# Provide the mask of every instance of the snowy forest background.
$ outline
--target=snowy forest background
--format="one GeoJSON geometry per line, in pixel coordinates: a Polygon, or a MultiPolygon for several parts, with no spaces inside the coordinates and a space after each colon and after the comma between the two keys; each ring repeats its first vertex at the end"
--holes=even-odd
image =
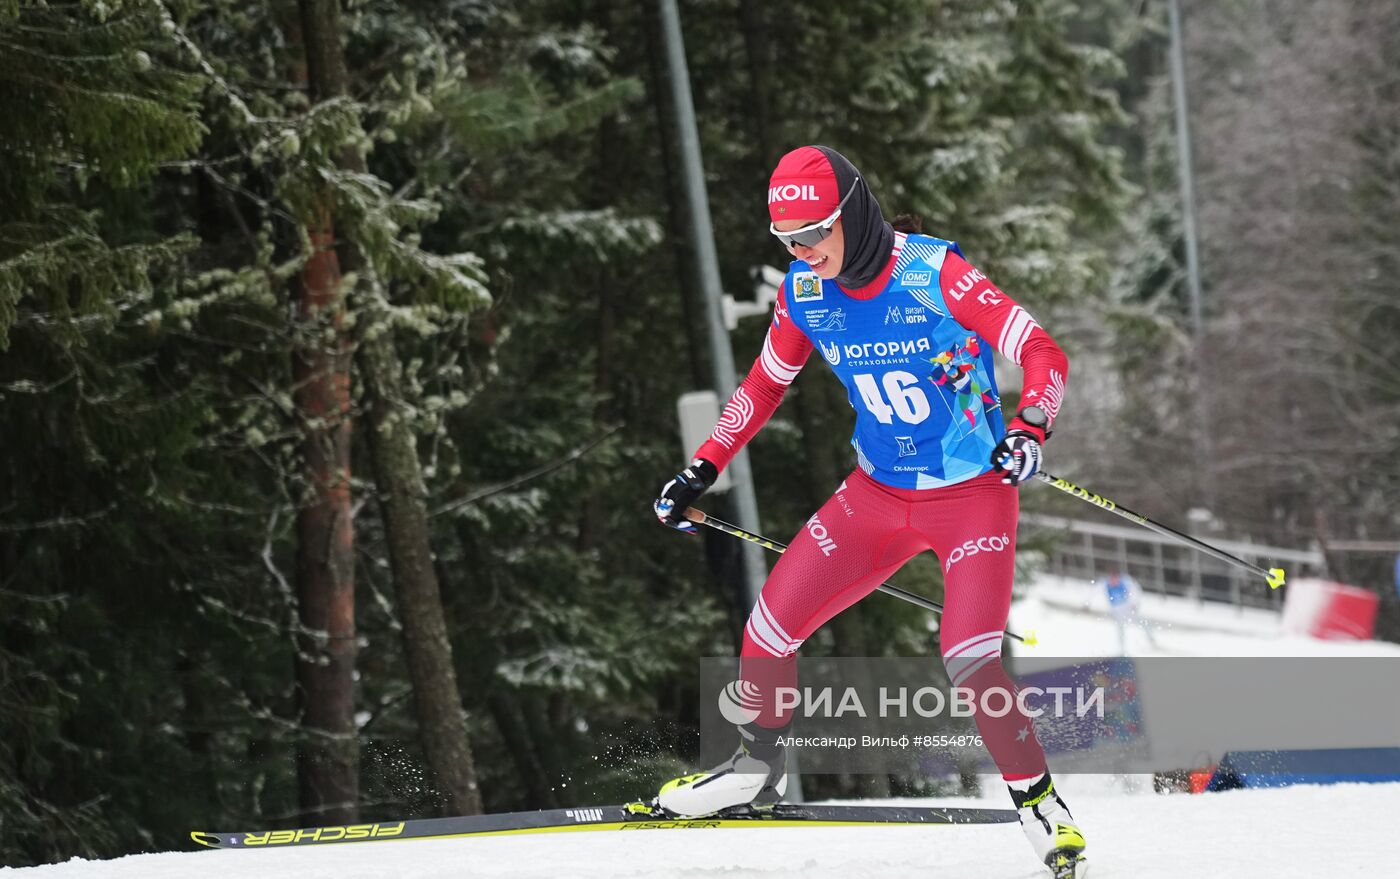
{"type": "MultiPolygon", "coordinates": [[[[685,764],[695,725],[697,656],[733,654],[746,608],[736,589],[737,545],[722,534],[688,539],[656,525],[649,501],[689,452],[677,440],[674,398],[710,381],[655,0],[52,0],[0,0],[0,865],[184,846],[189,832],[588,804],[642,797],[685,764]]],[[[838,147],[863,169],[889,215],[914,212],[1035,313],[1069,351],[1076,370],[1049,454],[1050,467],[1179,528],[1191,507],[1208,508],[1225,534],[1286,545],[1397,537],[1400,455],[1400,6],[1390,0],[1182,0],[1205,295],[1205,334],[1189,328],[1163,0],[688,0],[680,5],[725,290],[749,299],[758,264],[786,265],[764,226],[765,178],[779,154],[809,141],[838,147]]],[[[834,379],[812,366],[751,449],[765,532],[786,540],[850,468],[847,412],[834,379]]],[[[935,656],[921,610],[870,600],[825,628],[803,652],[935,656]]],[[[1382,593],[1381,635],[1400,641],[1392,557],[1328,554],[1332,576],[1382,593]]],[[[810,778],[809,794],[914,792],[915,778],[810,778]]],[[[766,321],[746,320],[732,338],[741,370],[756,355],[766,321]]],[[[899,583],[939,598],[938,565],[917,560],[899,583]]],[[[1049,491],[1026,488],[1027,509],[1066,509],[1049,491]]]]}

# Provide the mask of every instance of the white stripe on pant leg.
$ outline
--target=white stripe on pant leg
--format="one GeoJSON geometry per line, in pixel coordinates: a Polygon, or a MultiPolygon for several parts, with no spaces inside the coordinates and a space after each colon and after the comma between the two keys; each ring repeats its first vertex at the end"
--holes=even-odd
{"type": "Polygon", "coordinates": [[[1001,633],[989,633],[977,643],[968,646],[960,650],[955,657],[951,654],[945,656],[945,662],[951,660],[967,660],[974,659],[989,655],[998,655],[1001,651],[1001,633]]]}
{"type": "Polygon", "coordinates": [[[990,638],[996,638],[997,650],[1000,651],[1000,641],[1003,633],[999,631],[992,632],[986,632],[976,635],[961,642],[943,653],[945,659],[956,656],[968,649],[973,647],[990,638]]]}
{"type": "Polygon", "coordinates": [[[783,657],[790,655],[796,651],[803,641],[790,638],[774,618],[761,594],[750,615],[746,629],[754,641],[776,656],[783,657]]]}
{"type": "Polygon", "coordinates": [[[984,633],[965,640],[943,655],[945,667],[954,686],[960,686],[973,673],[1001,654],[1003,633],[998,630],[984,633]]]}
{"type": "Polygon", "coordinates": [[[791,643],[794,641],[786,632],[767,605],[764,597],[761,593],[755,605],[756,610],[761,613],[766,622],[768,623],[784,642],[791,643]]]}
{"type": "Polygon", "coordinates": [[[783,658],[784,654],[782,646],[778,646],[767,639],[771,636],[756,625],[757,616],[751,616],[746,627],[746,632],[753,641],[766,651],[776,657],[783,658]]]}
{"type": "Polygon", "coordinates": [[[1000,652],[976,658],[962,657],[949,664],[948,670],[954,687],[959,687],[976,672],[993,661],[999,658],[1000,652]],[[953,663],[957,664],[956,670],[953,663]]]}

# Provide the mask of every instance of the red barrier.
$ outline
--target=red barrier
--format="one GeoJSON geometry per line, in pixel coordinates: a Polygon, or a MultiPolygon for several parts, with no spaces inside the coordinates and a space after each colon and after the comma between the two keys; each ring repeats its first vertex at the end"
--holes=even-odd
{"type": "Polygon", "coordinates": [[[1212,765],[1201,769],[1191,770],[1188,775],[1189,792],[1193,794],[1197,794],[1206,792],[1217,767],[1212,765]]]}
{"type": "Polygon", "coordinates": [[[1379,605],[1379,597],[1369,590],[1334,582],[1316,579],[1300,579],[1288,583],[1283,618],[1283,628],[1288,631],[1328,640],[1370,640],[1374,635],[1375,621],[1379,605]]]}

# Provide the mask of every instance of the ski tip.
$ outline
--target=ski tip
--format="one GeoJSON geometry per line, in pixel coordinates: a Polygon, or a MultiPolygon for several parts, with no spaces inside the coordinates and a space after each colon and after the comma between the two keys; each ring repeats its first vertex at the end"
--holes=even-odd
{"type": "Polygon", "coordinates": [[[1269,570],[1267,580],[1271,589],[1276,589],[1284,585],[1286,576],[1284,568],[1273,568],[1269,570]]]}
{"type": "Polygon", "coordinates": [[[202,846],[213,848],[217,848],[221,847],[221,842],[218,837],[212,834],[200,831],[191,831],[190,834],[192,841],[202,846]]]}
{"type": "Polygon", "coordinates": [[[1022,641],[1026,646],[1033,647],[1038,644],[1038,638],[1034,629],[1026,629],[1022,636],[1022,641]]]}

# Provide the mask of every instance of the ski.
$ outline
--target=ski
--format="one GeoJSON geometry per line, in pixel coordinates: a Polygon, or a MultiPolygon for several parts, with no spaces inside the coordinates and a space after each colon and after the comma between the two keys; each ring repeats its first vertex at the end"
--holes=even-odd
{"type": "Polygon", "coordinates": [[[685,818],[668,815],[648,803],[636,802],[627,804],[462,817],[383,822],[283,830],[240,832],[191,831],[191,839],[202,846],[221,849],[260,849],[341,843],[567,832],[777,827],[992,824],[1017,822],[1015,810],[927,807],[777,804],[763,807],[744,806],[731,808],[706,817],[685,818]]]}

